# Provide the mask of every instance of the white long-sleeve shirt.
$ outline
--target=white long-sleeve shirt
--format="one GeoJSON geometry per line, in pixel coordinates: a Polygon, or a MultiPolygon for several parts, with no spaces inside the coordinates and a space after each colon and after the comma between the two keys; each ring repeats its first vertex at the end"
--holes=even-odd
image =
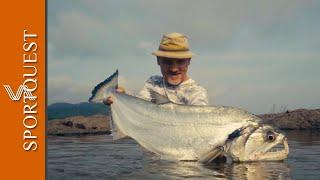
{"type": "Polygon", "coordinates": [[[178,104],[195,105],[208,105],[208,95],[206,89],[199,85],[193,80],[190,78],[187,80],[176,86],[168,85],[170,84],[165,83],[163,78],[162,76],[154,75],[156,76],[151,76],[146,82],[144,86],[140,92],[139,91],[138,97],[142,98],[146,100],[151,101],[153,100],[152,93],[151,94],[152,91],[157,93],[166,97],[171,101],[178,104]]]}

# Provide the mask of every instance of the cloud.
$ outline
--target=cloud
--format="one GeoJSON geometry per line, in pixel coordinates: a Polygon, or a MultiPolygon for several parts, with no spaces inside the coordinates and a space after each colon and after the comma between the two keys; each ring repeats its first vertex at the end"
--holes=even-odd
{"type": "Polygon", "coordinates": [[[104,44],[104,39],[107,39],[109,35],[107,25],[103,22],[95,18],[89,16],[82,12],[76,10],[72,10],[67,12],[63,11],[57,14],[57,19],[54,25],[50,24],[48,30],[49,38],[49,42],[55,46],[55,52],[57,55],[62,54],[72,54],[76,55],[85,56],[104,52],[105,48],[104,44]]]}
{"type": "Polygon", "coordinates": [[[273,104],[279,105],[287,105],[289,109],[306,108],[319,108],[320,105],[318,101],[320,97],[319,93],[317,93],[320,89],[318,86],[314,86],[311,88],[307,86],[302,82],[295,82],[293,83],[286,83],[285,85],[276,83],[266,84],[265,85],[261,84],[257,85],[253,84],[250,85],[246,84],[241,85],[237,85],[231,88],[226,92],[224,96],[217,97],[213,99],[213,103],[224,105],[241,107],[245,109],[249,110],[255,113],[267,113],[271,108],[273,104]]]}
{"type": "Polygon", "coordinates": [[[85,83],[80,83],[71,79],[70,77],[66,76],[57,76],[59,77],[50,78],[49,76],[48,83],[48,97],[49,101],[48,104],[50,104],[58,102],[65,102],[74,103],[83,102],[87,101],[89,97],[91,94],[92,87],[85,83]]]}
{"type": "Polygon", "coordinates": [[[292,29],[287,29],[290,24],[309,7],[312,6],[312,1],[295,1],[291,0],[267,2],[245,1],[205,1],[197,2],[189,1],[186,3],[183,1],[157,1],[141,0],[134,3],[127,2],[125,3],[114,1],[81,1],[72,4],[74,7],[67,10],[62,8],[55,11],[51,10],[48,12],[56,12],[56,17],[51,19],[54,22],[49,22],[49,41],[55,45],[58,49],[59,54],[79,54],[80,56],[91,55],[105,55],[109,57],[113,55],[118,56],[122,54],[130,55],[136,51],[136,44],[140,44],[142,41],[157,44],[163,33],[172,32],[176,31],[185,33],[189,36],[191,43],[191,47],[198,51],[212,52],[227,48],[236,44],[241,47],[240,43],[251,40],[253,48],[264,42],[268,44],[273,43],[268,41],[271,36],[276,36],[280,44],[287,43],[287,39],[293,40],[296,35],[292,29]],[[239,39],[240,42],[234,42],[239,36],[244,36],[238,32],[247,32],[248,36],[239,39]]]}
{"type": "Polygon", "coordinates": [[[149,50],[155,46],[152,42],[146,41],[142,41],[138,43],[137,47],[145,50],[149,50]]]}

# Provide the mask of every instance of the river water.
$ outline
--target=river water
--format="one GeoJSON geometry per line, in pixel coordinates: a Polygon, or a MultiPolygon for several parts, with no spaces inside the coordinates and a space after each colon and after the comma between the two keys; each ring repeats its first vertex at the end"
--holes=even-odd
{"type": "Polygon", "coordinates": [[[232,162],[218,163],[213,163],[206,166],[193,162],[171,162],[157,159],[142,152],[138,144],[133,139],[126,139],[113,142],[111,136],[104,135],[92,136],[68,137],[49,137],[48,142],[47,165],[47,179],[51,180],[60,179],[65,179],[69,180],[76,179],[172,179],[247,179],[320,179],[320,132],[300,131],[287,131],[286,134],[289,140],[290,152],[288,159],[280,162],[230,163],[232,162]]]}

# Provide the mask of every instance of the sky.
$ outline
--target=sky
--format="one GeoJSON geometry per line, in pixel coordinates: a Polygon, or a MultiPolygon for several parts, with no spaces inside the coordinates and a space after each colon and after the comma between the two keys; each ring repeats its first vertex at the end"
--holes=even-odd
{"type": "Polygon", "coordinates": [[[96,84],[102,81],[118,69],[120,76],[120,85],[124,86],[128,91],[135,93],[141,89],[145,81],[152,75],[161,74],[155,58],[151,53],[158,48],[162,35],[167,33],[176,32],[185,34],[189,39],[190,48],[196,55],[191,61],[189,69],[190,77],[208,90],[210,105],[216,105],[233,106],[243,108],[253,113],[261,113],[278,112],[286,109],[291,110],[301,108],[320,108],[320,11],[320,1],[304,0],[270,0],[266,1],[246,0],[201,0],[197,1],[187,0],[137,0],[133,1],[105,0],[48,0],[47,26],[48,30],[48,103],[64,102],[73,103],[86,102],[91,95],[91,91],[96,84]]]}

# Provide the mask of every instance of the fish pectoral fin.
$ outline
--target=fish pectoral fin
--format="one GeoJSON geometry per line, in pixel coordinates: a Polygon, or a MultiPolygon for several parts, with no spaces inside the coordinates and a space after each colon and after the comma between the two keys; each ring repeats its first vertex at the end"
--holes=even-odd
{"type": "Polygon", "coordinates": [[[216,147],[203,155],[201,155],[203,156],[199,158],[199,162],[202,163],[206,164],[209,163],[215,159],[219,156],[223,154],[224,152],[224,148],[223,146],[220,146],[216,147]]]}
{"type": "Polygon", "coordinates": [[[159,104],[164,104],[171,103],[171,102],[168,98],[168,97],[162,95],[154,91],[151,91],[150,93],[151,97],[151,101],[156,104],[161,105],[159,104]]]}

